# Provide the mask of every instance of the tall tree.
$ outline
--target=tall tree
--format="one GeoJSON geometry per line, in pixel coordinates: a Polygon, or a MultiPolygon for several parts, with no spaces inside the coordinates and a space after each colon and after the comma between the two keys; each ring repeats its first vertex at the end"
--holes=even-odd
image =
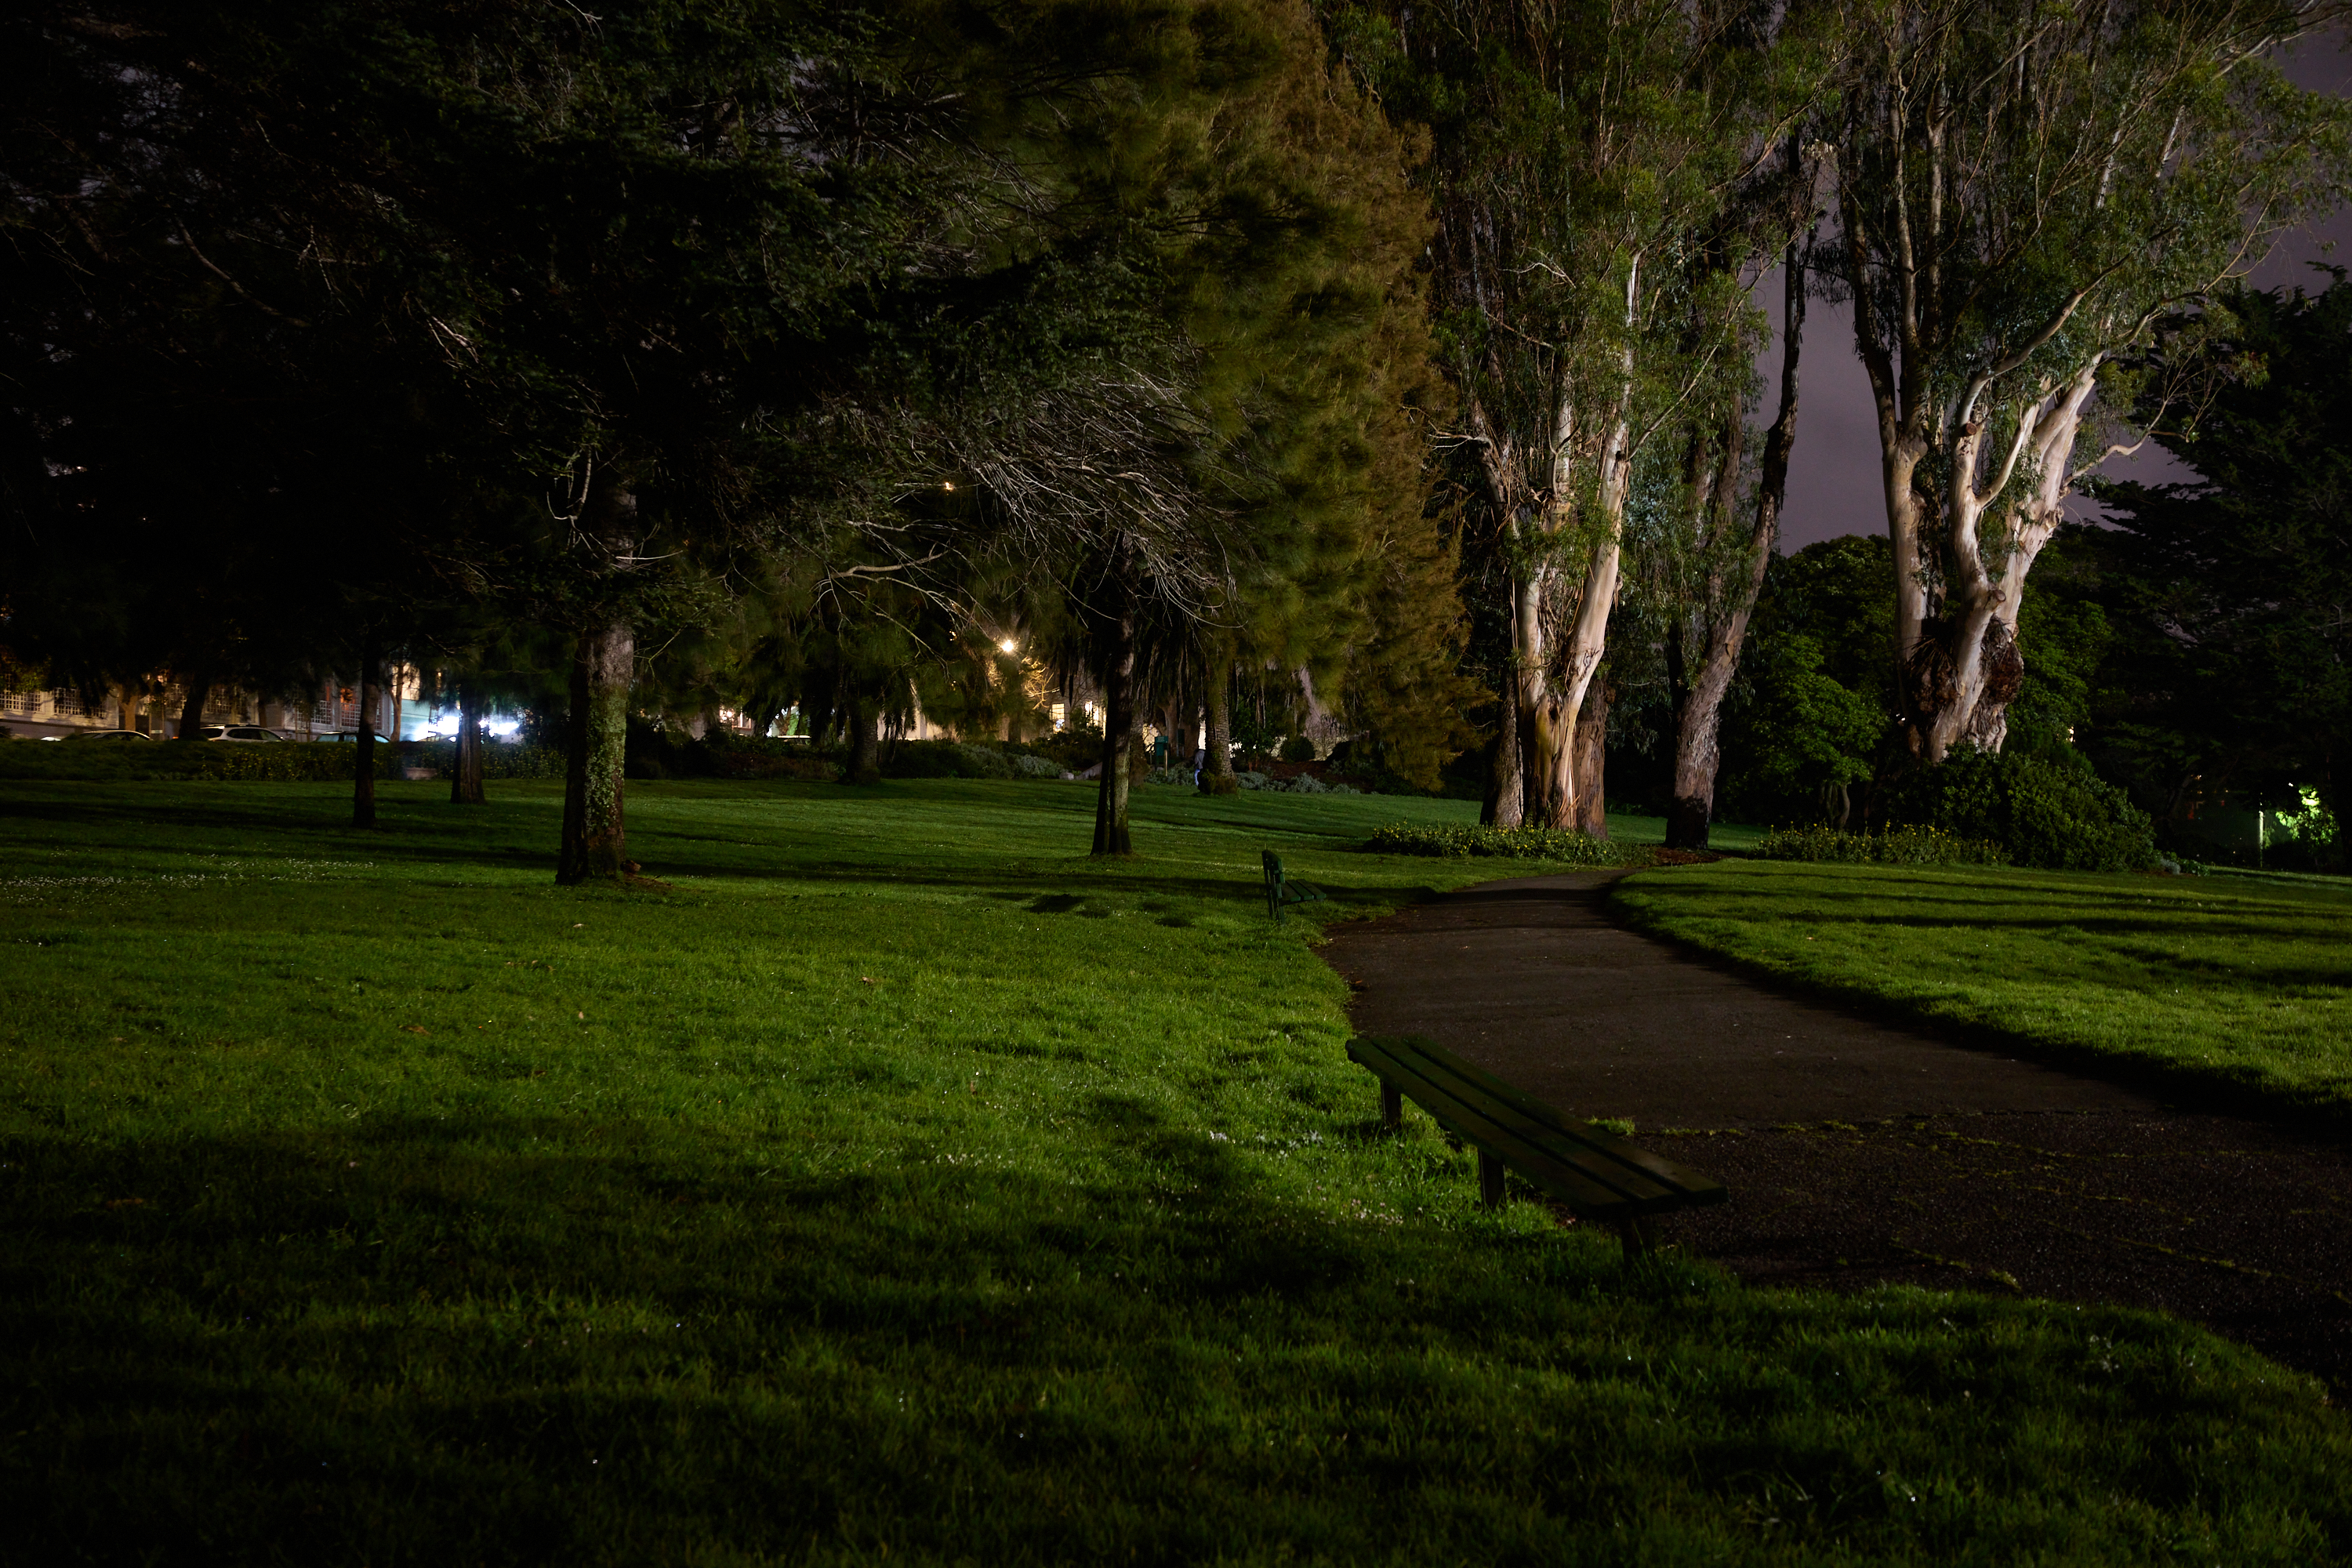
{"type": "Polygon", "coordinates": [[[1804,159],[1799,138],[1791,136],[1777,177],[1761,180],[1735,212],[1765,243],[1782,238],[1780,349],[1775,416],[1766,430],[1752,490],[1743,482],[1749,400],[1735,379],[1729,398],[1695,399],[1677,521],[1659,552],[1672,605],[1664,650],[1674,707],[1674,760],[1666,837],[1670,847],[1703,849],[1708,845],[1720,755],[1721,707],[1738,668],[1751,613],[1775,548],[1796,432],[1807,287],[1802,248],[1816,218],[1815,168],[1804,159]]]}
{"type": "Polygon", "coordinates": [[[1809,86],[1800,74],[1766,69],[1750,8],[1615,0],[1538,7],[1508,0],[1456,0],[1350,13],[1341,36],[1394,111],[1430,124],[1435,143],[1427,175],[1440,231],[1433,254],[1443,350],[1461,389],[1463,439],[1475,447],[1503,560],[1512,649],[1509,740],[1518,752],[1518,813],[1529,824],[1572,826],[1580,818],[1573,740],[1619,591],[1627,501],[1641,449],[1737,342],[1748,312],[1737,267],[1687,265],[1737,186],[1767,159],[1809,86]]]}
{"type": "Polygon", "coordinates": [[[2083,475],[2116,449],[2095,412],[2102,381],[2168,317],[2259,260],[2271,236],[2340,198],[2347,169],[2347,106],[2289,85],[2271,57],[2282,44],[2340,14],[2331,0],[2218,0],[2195,5],[2100,0],[1894,0],[1848,8],[1852,49],[1833,146],[1839,232],[1822,258],[1853,300],[1855,342],[1875,398],[1906,738],[1916,757],[1935,763],[1958,743],[1998,750],[2024,670],[2015,625],[2028,574],[2083,475]]]}
{"type": "Polygon", "coordinates": [[[2324,293],[2232,289],[2217,296],[2203,331],[2182,348],[2222,376],[2197,419],[2158,423],[2161,409],[2146,408],[2158,442],[2198,474],[2185,484],[2105,484],[2097,490],[2116,526],[2084,541],[2105,559],[2104,591],[2118,639],[2099,682],[2112,691],[2097,740],[2102,757],[2132,777],[2139,799],[2160,817],[2183,818],[2198,805],[2290,806],[2307,787],[2338,824],[2352,805],[2352,288],[2340,270],[2324,293]]]}

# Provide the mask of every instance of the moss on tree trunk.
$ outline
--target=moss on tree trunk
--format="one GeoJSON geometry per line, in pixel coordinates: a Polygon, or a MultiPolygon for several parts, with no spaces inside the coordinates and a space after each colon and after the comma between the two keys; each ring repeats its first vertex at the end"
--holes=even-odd
{"type": "Polygon", "coordinates": [[[622,878],[634,869],[626,858],[623,775],[627,708],[634,671],[634,628],[617,620],[583,633],[576,646],[572,673],[564,822],[556,880],[564,885],[622,878]]]}
{"type": "Polygon", "coordinates": [[[1232,763],[1231,723],[1232,658],[1228,648],[1220,641],[1204,650],[1204,706],[1205,710],[1204,762],[1197,786],[1203,795],[1232,795],[1239,791],[1232,763]]]}

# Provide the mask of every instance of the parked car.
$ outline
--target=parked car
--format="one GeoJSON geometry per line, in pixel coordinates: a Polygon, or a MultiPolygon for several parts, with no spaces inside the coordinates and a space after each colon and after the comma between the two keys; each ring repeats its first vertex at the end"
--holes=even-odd
{"type": "Polygon", "coordinates": [[[126,729],[101,730],[92,729],[77,731],[66,737],[48,737],[52,739],[69,739],[77,741],[124,741],[149,742],[153,738],[137,730],[126,729]]]}
{"type": "Polygon", "coordinates": [[[205,727],[199,733],[201,739],[207,741],[247,742],[280,742],[284,738],[275,731],[263,727],[251,725],[215,725],[205,727]]]}

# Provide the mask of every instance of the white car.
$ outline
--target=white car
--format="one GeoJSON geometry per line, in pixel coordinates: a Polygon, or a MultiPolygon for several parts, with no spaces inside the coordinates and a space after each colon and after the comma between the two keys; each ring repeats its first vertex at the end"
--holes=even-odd
{"type": "Polygon", "coordinates": [[[280,742],[284,738],[273,731],[256,725],[215,725],[205,727],[199,731],[199,739],[215,742],[280,742]]]}

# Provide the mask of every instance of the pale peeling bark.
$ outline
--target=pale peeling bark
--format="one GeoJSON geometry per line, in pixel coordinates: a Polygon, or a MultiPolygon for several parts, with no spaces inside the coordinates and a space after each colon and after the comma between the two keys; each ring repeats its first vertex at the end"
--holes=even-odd
{"type": "Polygon", "coordinates": [[[2025,667],[2016,638],[2016,620],[2028,574],[2040,552],[2063,521],[2063,502],[2072,487],[2071,455],[2095,384],[2095,362],[2039,403],[2011,410],[2017,429],[1987,484],[1979,486],[1980,426],[1974,421],[1962,425],[1946,504],[1950,533],[1944,544],[1948,563],[1945,616],[1924,626],[1906,671],[1921,755],[1935,763],[1960,744],[1997,752],[2006,740],[2006,710],[2021,688],[2025,667]],[[1992,510],[2021,462],[2033,465],[2034,483],[2023,496],[1992,510]],[[1990,510],[1995,518],[1992,559],[1987,560],[1984,521],[1990,510]]]}
{"type": "Polygon", "coordinates": [[[1591,683],[1573,733],[1571,765],[1574,816],[1570,826],[1593,838],[1605,840],[1609,836],[1605,809],[1606,737],[1611,693],[1606,680],[1597,679],[1591,683]]]}
{"type": "Polygon", "coordinates": [[[1473,431],[1478,436],[1491,497],[1521,552],[1511,579],[1512,680],[1522,798],[1516,824],[1496,805],[1497,825],[1574,827],[1580,819],[1575,742],[1581,708],[1605,651],[1609,620],[1619,592],[1624,510],[1633,477],[1632,419],[1633,362],[1630,340],[1640,300],[1641,267],[1637,257],[1627,271],[1623,305],[1628,341],[1616,370],[1617,381],[1589,460],[1597,466],[1590,521],[1591,552],[1574,571],[1559,558],[1578,537],[1579,410],[1572,396],[1562,395],[1557,403],[1545,460],[1546,489],[1539,497],[1528,489],[1518,454],[1488,423],[1480,405],[1471,406],[1473,431]]]}
{"type": "MultiPolygon", "coordinates": [[[[1720,766],[1719,731],[1722,704],[1736,675],[1748,627],[1775,547],[1796,427],[1806,289],[1797,247],[1792,244],[1784,261],[1783,347],[1778,409],[1766,437],[1751,526],[1744,557],[1727,570],[1718,563],[1710,570],[1704,601],[1709,611],[1705,647],[1696,669],[1679,692],[1673,793],[1665,839],[1668,847],[1706,849],[1710,842],[1713,799],[1720,766]]],[[[1708,542],[1729,529],[1745,427],[1743,416],[1737,412],[1728,425],[1718,466],[1694,503],[1714,513],[1708,542]]]]}
{"type": "Polygon", "coordinates": [[[557,879],[562,885],[622,879],[635,869],[626,858],[623,777],[627,707],[634,678],[634,626],[618,618],[582,633],[575,647],[571,679],[565,810],[557,879]]]}

